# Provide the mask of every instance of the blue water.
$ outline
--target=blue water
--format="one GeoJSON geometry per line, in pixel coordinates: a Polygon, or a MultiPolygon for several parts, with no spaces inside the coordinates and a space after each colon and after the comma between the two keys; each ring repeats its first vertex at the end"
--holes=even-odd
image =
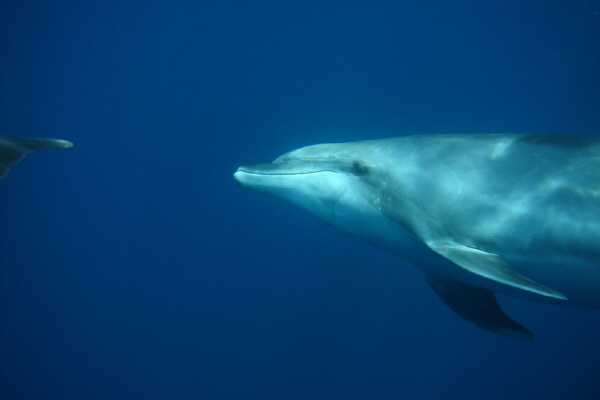
{"type": "Polygon", "coordinates": [[[546,306],[502,297],[501,302],[510,315],[536,333],[535,342],[522,342],[490,334],[467,323],[447,309],[413,268],[393,257],[348,238],[285,203],[242,190],[233,184],[232,174],[239,164],[269,161],[296,147],[321,142],[373,139],[412,133],[455,132],[527,132],[600,134],[600,5],[594,1],[345,1],[213,1],[165,2],[141,1],[51,2],[19,0],[0,3],[0,134],[69,139],[75,148],[32,153],[1,182],[0,285],[0,399],[599,399],[600,312],[546,306]]]}

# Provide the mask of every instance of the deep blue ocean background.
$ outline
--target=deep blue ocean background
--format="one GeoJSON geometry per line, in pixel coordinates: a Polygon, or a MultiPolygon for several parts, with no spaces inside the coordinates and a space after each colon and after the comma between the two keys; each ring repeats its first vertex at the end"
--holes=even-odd
{"type": "Polygon", "coordinates": [[[499,299],[509,314],[536,333],[536,341],[524,342],[490,334],[456,317],[433,293],[416,270],[399,259],[347,237],[284,202],[242,190],[233,183],[232,174],[241,163],[268,162],[294,148],[316,143],[362,140],[418,133],[521,132],[600,134],[600,3],[596,1],[226,1],[105,1],[100,2],[4,0],[0,4],[0,135],[65,138],[76,143],[74,148],[29,154],[0,184],[2,200],[0,211],[0,399],[600,399],[600,312],[542,305],[503,297],[499,299]]]}

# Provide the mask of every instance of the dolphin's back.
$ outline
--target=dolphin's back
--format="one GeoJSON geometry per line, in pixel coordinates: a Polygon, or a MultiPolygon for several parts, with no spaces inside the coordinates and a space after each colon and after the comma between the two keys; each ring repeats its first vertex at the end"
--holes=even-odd
{"type": "MultiPolygon", "coordinates": [[[[495,242],[505,234],[513,237],[505,241],[533,250],[541,236],[545,246],[558,251],[556,245],[582,249],[582,245],[600,257],[600,196],[600,138],[588,136],[545,135],[438,135],[434,137],[411,137],[412,147],[418,155],[418,171],[428,171],[415,177],[420,181],[415,184],[423,195],[420,203],[429,208],[428,214],[432,219],[444,214],[449,236],[467,236],[495,242]],[[444,201],[431,202],[432,198],[444,201]]],[[[400,179],[407,179],[405,172],[400,179]]]]}
{"type": "Polygon", "coordinates": [[[55,139],[33,138],[4,136],[0,136],[0,178],[4,177],[9,171],[8,166],[12,165],[18,162],[27,154],[38,150],[67,148],[72,146],[72,143],[68,141],[55,139]]]}
{"type": "MultiPolygon", "coordinates": [[[[559,237],[566,245],[565,233],[571,231],[580,245],[589,240],[600,240],[600,138],[588,136],[544,135],[437,135],[408,137],[409,147],[401,137],[394,145],[403,152],[396,157],[401,165],[412,159],[409,170],[418,172],[412,175],[400,167],[397,179],[405,187],[411,179],[411,189],[416,187],[423,198],[417,201],[431,219],[444,214],[448,236],[473,236],[474,231],[492,241],[503,235],[514,235],[510,243],[518,242],[515,233],[522,239],[526,236],[527,247],[534,245],[536,233],[543,234],[547,245],[549,239],[559,237]]],[[[600,247],[596,241],[590,250],[600,256],[600,247]]]]}

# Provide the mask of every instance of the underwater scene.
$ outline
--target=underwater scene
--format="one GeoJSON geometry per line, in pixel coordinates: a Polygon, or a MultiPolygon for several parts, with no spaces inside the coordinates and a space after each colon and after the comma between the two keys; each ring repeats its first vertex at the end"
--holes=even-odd
{"type": "Polygon", "coordinates": [[[600,51],[600,4],[596,1],[289,1],[156,1],[52,2],[11,0],[0,3],[0,399],[568,399],[600,399],[600,51]]]}

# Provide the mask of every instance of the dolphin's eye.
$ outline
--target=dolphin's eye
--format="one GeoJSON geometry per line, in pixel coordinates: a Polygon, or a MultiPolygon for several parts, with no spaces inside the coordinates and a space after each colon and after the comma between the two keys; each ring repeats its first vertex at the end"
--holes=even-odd
{"type": "Polygon", "coordinates": [[[352,163],[351,171],[354,175],[359,176],[363,176],[367,175],[370,171],[370,167],[366,164],[358,160],[354,160],[352,163]]]}

